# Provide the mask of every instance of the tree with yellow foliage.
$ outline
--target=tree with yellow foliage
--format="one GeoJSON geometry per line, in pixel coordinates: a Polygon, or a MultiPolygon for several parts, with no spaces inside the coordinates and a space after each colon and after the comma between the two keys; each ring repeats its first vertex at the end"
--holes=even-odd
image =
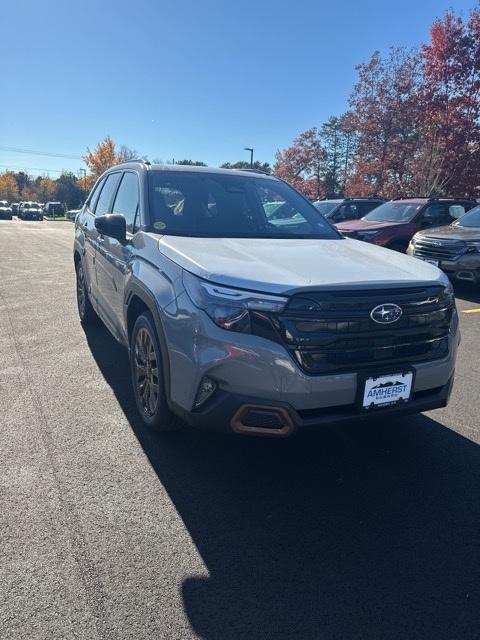
{"type": "Polygon", "coordinates": [[[108,168],[125,160],[125,155],[122,149],[118,149],[109,135],[103,141],[99,142],[93,151],[87,148],[87,152],[83,159],[91,174],[87,175],[88,188],[90,188],[98,177],[108,168]]]}
{"type": "Polygon", "coordinates": [[[0,174],[0,200],[6,200],[10,203],[19,199],[19,193],[16,179],[14,173],[10,171],[0,174]]]}
{"type": "Polygon", "coordinates": [[[44,202],[51,201],[55,199],[56,184],[54,180],[46,176],[38,177],[35,182],[38,195],[41,201],[44,202]]]}

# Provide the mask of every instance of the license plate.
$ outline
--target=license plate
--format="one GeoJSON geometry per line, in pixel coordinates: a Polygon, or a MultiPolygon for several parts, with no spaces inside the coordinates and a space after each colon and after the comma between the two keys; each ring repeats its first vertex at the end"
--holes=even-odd
{"type": "Polygon", "coordinates": [[[438,260],[416,256],[418,258],[425,262],[426,262],[433,265],[434,266],[438,267],[439,265],[439,260],[438,260]]]}
{"type": "Polygon", "coordinates": [[[363,408],[367,409],[375,407],[396,405],[402,402],[407,402],[410,398],[412,389],[413,373],[408,371],[407,373],[384,375],[376,378],[372,377],[365,380],[363,399],[363,408]]]}

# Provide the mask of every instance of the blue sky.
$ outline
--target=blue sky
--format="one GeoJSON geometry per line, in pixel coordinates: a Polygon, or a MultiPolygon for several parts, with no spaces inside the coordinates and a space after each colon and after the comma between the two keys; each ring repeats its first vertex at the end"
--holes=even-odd
{"type": "MultiPolygon", "coordinates": [[[[2,3],[2,36],[0,40],[2,95],[0,102],[0,146],[81,156],[109,133],[118,144],[125,144],[152,158],[197,158],[217,167],[222,162],[249,158],[243,147],[254,146],[256,159],[272,162],[276,149],[286,147],[300,131],[322,123],[329,115],[344,112],[355,77],[355,65],[368,59],[375,48],[385,53],[390,45],[415,46],[427,40],[429,25],[449,7],[466,16],[476,0],[404,0],[398,3],[375,0],[295,0],[244,0],[238,3],[231,0],[105,0],[74,2],[67,0],[18,0],[2,3]]],[[[81,160],[18,153],[0,148],[0,172],[6,167],[35,169],[32,174],[43,173],[42,169],[77,171],[83,164],[81,160]]]]}

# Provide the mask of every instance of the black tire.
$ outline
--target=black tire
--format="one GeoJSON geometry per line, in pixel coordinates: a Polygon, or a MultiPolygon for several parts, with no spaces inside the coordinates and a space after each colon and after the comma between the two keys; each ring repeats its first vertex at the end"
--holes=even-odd
{"type": "Polygon", "coordinates": [[[403,241],[396,241],[391,244],[390,244],[388,248],[395,251],[402,253],[406,253],[408,246],[408,244],[403,241]]]}
{"type": "Polygon", "coordinates": [[[181,425],[181,421],[169,409],[166,398],[165,385],[160,347],[152,316],[149,312],[144,312],[137,318],[131,335],[130,346],[130,365],[133,390],[138,412],[144,423],[149,429],[159,432],[166,432],[178,429],[181,425]]]}
{"type": "Polygon", "coordinates": [[[76,286],[77,306],[81,324],[84,326],[92,325],[98,321],[98,317],[92,305],[89,297],[85,274],[83,267],[82,262],[78,261],[76,268],[76,286]]]}

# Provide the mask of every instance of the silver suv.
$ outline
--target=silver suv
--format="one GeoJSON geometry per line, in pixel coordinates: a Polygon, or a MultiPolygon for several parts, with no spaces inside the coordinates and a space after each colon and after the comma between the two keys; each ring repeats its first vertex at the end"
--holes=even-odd
{"type": "Polygon", "coordinates": [[[298,192],[278,178],[253,172],[156,165],[138,161],[112,167],[100,177],[76,219],[74,249],[79,315],[84,325],[100,317],[114,336],[129,349],[134,394],[140,416],[149,427],[163,431],[185,421],[193,426],[283,437],[302,427],[315,427],[347,420],[418,412],[446,406],[452,386],[459,332],[452,286],[437,267],[377,246],[345,238],[298,192]]]}

